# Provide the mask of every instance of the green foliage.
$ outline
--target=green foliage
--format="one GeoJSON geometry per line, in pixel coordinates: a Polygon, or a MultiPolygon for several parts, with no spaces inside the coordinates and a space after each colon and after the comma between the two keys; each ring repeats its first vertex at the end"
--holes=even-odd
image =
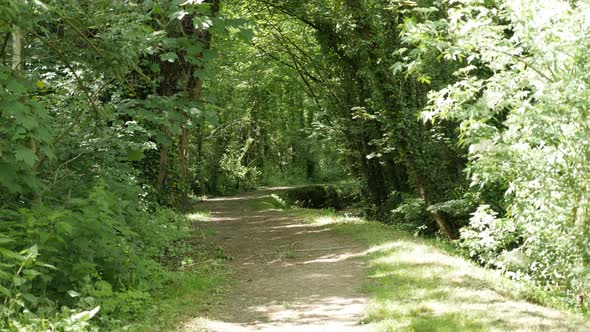
{"type": "Polygon", "coordinates": [[[585,1],[572,2],[523,0],[490,3],[483,1],[458,1],[446,9],[440,20],[426,19],[421,23],[407,21],[405,38],[408,43],[425,45],[409,65],[410,74],[415,70],[427,75],[423,60],[435,55],[459,65],[450,84],[430,93],[430,105],[423,115],[424,120],[450,119],[460,122],[462,144],[469,146],[469,173],[473,187],[485,191],[491,187],[502,189],[490,204],[499,204],[495,211],[484,205],[473,215],[470,227],[463,231],[463,245],[483,263],[504,269],[517,278],[530,278],[542,286],[563,294],[573,304],[577,295],[584,294],[588,288],[587,244],[590,239],[586,219],[587,166],[588,102],[587,72],[589,63],[587,55],[589,22],[586,14],[590,5],[585,1]]]}
{"type": "Polygon", "coordinates": [[[472,217],[469,226],[461,230],[461,246],[468,250],[470,256],[482,264],[488,266],[504,269],[509,268],[506,261],[503,261],[502,253],[506,250],[513,248],[517,248],[522,242],[519,238],[521,231],[516,229],[514,225],[509,224],[497,219],[497,213],[485,205],[479,207],[472,217]]]}
{"type": "MultiPolygon", "coordinates": [[[[224,33],[226,21],[216,18],[212,3],[186,3],[175,1],[141,2],[81,1],[22,1],[0,0],[0,174],[0,234],[1,242],[0,299],[3,303],[0,330],[93,330],[87,321],[93,316],[94,325],[108,330],[121,327],[144,312],[154,300],[153,293],[164,286],[170,277],[168,269],[178,270],[180,263],[172,263],[171,248],[177,243],[184,243],[191,233],[188,220],[174,211],[162,208],[157,201],[178,206],[185,202],[190,183],[181,166],[170,167],[170,186],[156,187],[150,160],[155,151],[180,146],[179,135],[204,123],[216,123],[216,114],[201,97],[193,95],[197,76],[201,81],[208,75],[207,66],[216,56],[205,37],[194,38],[197,34],[224,33]]],[[[174,151],[170,158],[180,160],[179,152],[174,151]]]]}
{"type": "Polygon", "coordinates": [[[288,208],[288,205],[286,201],[278,195],[276,194],[271,194],[271,197],[274,201],[276,205],[282,209],[284,209],[288,208]]]}
{"type": "Polygon", "coordinates": [[[153,214],[141,210],[137,200],[125,200],[121,195],[114,195],[104,183],[97,185],[84,199],[71,199],[67,208],[52,208],[42,205],[21,209],[16,213],[7,213],[0,232],[10,235],[12,240],[3,241],[5,247],[3,263],[12,266],[22,260],[22,267],[12,273],[17,275],[11,278],[6,271],[7,280],[20,288],[11,291],[10,285],[2,285],[4,300],[22,302],[21,312],[25,307],[32,311],[51,313],[57,303],[89,309],[101,306],[98,320],[105,326],[117,326],[120,319],[130,319],[143,312],[153,299],[149,292],[159,288],[167,279],[165,272],[157,260],[165,254],[173,243],[187,236],[189,223],[173,211],[162,209],[153,214]],[[12,251],[27,243],[36,244],[20,256],[30,252],[31,259],[24,259],[12,251]],[[44,258],[44,263],[33,261],[38,255],[44,258]]]}
{"type": "Polygon", "coordinates": [[[330,221],[329,228],[350,237],[359,244],[366,246],[365,252],[369,267],[367,272],[370,277],[363,290],[369,295],[369,305],[362,322],[379,331],[468,331],[513,330],[522,329],[524,321],[527,329],[572,330],[586,329],[588,323],[584,316],[557,311],[530,303],[556,304],[551,302],[551,295],[529,284],[512,280],[495,271],[478,266],[464,257],[451,243],[434,238],[417,238],[410,232],[400,231],[397,226],[334,214],[328,211],[296,209],[289,212],[310,222],[324,225],[330,221]],[[539,317],[553,317],[549,320],[540,320],[539,317]],[[515,310],[516,307],[527,309],[515,310]]]}
{"type": "Polygon", "coordinates": [[[254,166],[244,165],[244,159],[249,150],[254,143],[254,139],[249,139],[244,142],[244,147],[239,147],[238,145],[226,147],[226,151],[219,161],[219,165],[221,173],[221,178],[220,182],[227,185],[231,185],[235,188],[229,188],[221,187],[222,192],[242,191],[247,190],[254,189],[259,182],[260,170],[254,166]]]}
{"type": "Polygon", "coordinates": [[[361,200],[358,188],[354,183],[342,183],[344,184],[326,185],[311,185],[296,187],[280,193],[279,196],[291,205],[306,208],[324,209],[331,208],[341,210],[361,200]]]}
{"type": "Polygon", "coordinates": [[[1,294],[0,298],[4,300],[0,307],[0,329],[4,330],[35,331],[47,330],[56,331],[95,331],[88,322],[100,309],[100,305],[91,310],[85,311],[73,310],[63,307],[61,311],[55,312],[53,303],[43,296],[39,296],[34,292],[35,284],[40,281],[49,279],[51,272],[57,270],[54,266],[38,261],[39,252],[36,245],[19,252],[11,250],[8,245],[15,241],[8,238],[2,238],[0,247],[1,257],[0,290],[1,294]],[[39,315],[34,313],[35,309],[46,314],[39,315]]]}
{"type": "Polygon", "coordinates": [[[590,279],[588,169],[590,125],[588,119],[588,74],[590,70],[588,1],[502,1],[464,0],[404,2],[394,1],[227,1],[222,7],[220,0],[192,1],[32,1],[0,0],[0,231],[2,324],[8,328],[92,329],[86,321],[101,307],[94,321],[103,328],[117,328],[138,317],[154,300],[153,294],[170,280],[168,270],[188,270],[203,257],[191,257],[190,224],[171,208],[188,209],[199,195],[235,193],[270,184],[334,182],[354,178],[348,185],[311,185],[294,189],[266,205],[283,208],[287,203],[309,207],[342,209],[361,201],[368,214],[417,233],[432,234],[439,230],[452,239],[462,226],[460,245],[481,263],[563,294],[571,304],[588,292],[590,279]]]}
{"type": "Polygon", "coordinates": [[[0,65],[0,115],[0,136],[2,140],[0,144],[0,154],[2,158],[0,162],[0,186],[11,193],[20,192],[29,192],[39,188],[39,183],[33,176],[34,166],[42,156],[47,157],[54,157],[53,152],[49,147],[51,136],[51,129],[48,125],[49,116],[39,103],[29,97],[35,90],[33,82],[21,77],[6,66],[0,65]]]}
{"type": "Polygon", "coordinates": [[[423,199],[417,198],[413,196],[402,195],[401,202],[394,207],[386,220],[387,223],[396,225],[402,230],[419,232],[422,230],[426,230],[432,234],[435,230],[433,223],[425,224],[424,220],[428,220],[428,216],[423,199]]]}

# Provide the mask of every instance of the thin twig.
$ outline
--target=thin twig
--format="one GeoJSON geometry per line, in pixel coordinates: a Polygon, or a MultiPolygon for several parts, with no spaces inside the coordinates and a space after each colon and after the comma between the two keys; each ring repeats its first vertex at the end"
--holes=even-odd
{"type": "Polygon", "coordinates": [[[4,65],[7,65],[5,55],[6,47],[8,43],[10,35],[10,32],[7,32],[5,36],[4,41],[2,47],[0,51],[0,56],[1,54],[2,61],[4,65]]]}
{"type": "Polygon", "coordinates": [[[58,175],[61,168],[74,161],[88,151],[83,151],[71,159],[66,161],[58,166],[56,170],[55,169],[54,184],[57,182],[58,175]]]}
{"type": "Polygon", "coordinates": [[[541,76],[546,79],[550,82],[554,83],[556,79],[553,79],[548,76],[535,67],[533,66],[525,60],[515,55],[508,52],[494,49],[490,49],[491,51],[507,55],[520,62],[521,62],[541,76]]]}

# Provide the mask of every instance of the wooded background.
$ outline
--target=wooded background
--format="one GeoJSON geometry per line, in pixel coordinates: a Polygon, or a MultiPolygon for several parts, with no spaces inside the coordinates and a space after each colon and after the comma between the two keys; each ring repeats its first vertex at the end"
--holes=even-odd
{"type": "Polygon", "coordinates": [[[399,1],[395,0],[207,0],[86,1],[82,0],[0,0],[0,300],[0,327],[35,326],[117,327],[139,314],[176,267],[166,265],[176,243],[187,238],[191,225],[182,214],[202,195],[227,195],[271,185],[346,182],[346,190],[361,198],[356,205],[367,217],[410,231],[452,240],[477,262],[548,291],[572,308],[585,311],[590,274],[589,169],[590,31],[590,1],[492,0],[399,1]],[[93,325],[86,321],[100,304],[100,316],[93,325]],[[85,319],[71,320],[73,314],[83,311],[85,319]]]}

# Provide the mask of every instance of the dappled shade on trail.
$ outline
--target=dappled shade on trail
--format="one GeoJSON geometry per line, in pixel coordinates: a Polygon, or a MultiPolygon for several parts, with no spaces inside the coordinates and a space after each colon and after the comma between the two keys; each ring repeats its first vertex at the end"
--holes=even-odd
{"type": "Polygon", "coordinates": [[[368,299],[361,291],[365,273],[365,262],[360,258],[363,248],[359,245],[351,245],[346,239],[323,226],[310,224],[285,212],[264,205],[264,200],[268,198],[268,190],[225,199],[211,199],[199,204],[198,208],[211,210],[210,222],[217,229],[219,240],[230,260],[228,264],[232,274],[232,280],[223,305],[213,310],[206,321],[200,318],[186,324],[185,331],[198,330],[203,324],[215,331],[323,331],[327,329],[333,331],[364,331],[365,327],[361,323],[368,299]],[[351,259],[337,259],[351,254],[358,257],[351,259]]]}
{"type": "Polygon", "coordinates": [[[202,327],[215,331],[468,331],[563,331],[578,330],[588,327],[579,317],[523,301],[515,289],[502,283],[508,281],[495,273],[476,266],[462,258],[454,256],[433,245],[382,225],[314,210],[281,210],[271,195],[272,189],[233,197],[211,199],[197,205],[199,209],[209,209],[211,213],[210,223],[218,232],[218,239],[230,261],[232,280],[224,301],[205,317],[197,317],[183,325],[184,331],[199,331],[202,327]]]}

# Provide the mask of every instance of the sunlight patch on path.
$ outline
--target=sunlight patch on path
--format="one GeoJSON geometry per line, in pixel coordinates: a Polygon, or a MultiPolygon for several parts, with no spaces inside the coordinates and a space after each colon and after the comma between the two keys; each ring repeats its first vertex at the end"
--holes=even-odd
{"type": "Polygon", "coordinates": [[[215,320],[207,320],[199,319],[192,323],[194,330],[189,329],[185,331],[198,331],[198,327],[220,332],[233,331],[278,331],[282,332],[291,331],[328,331],[332,332],[347,331],[360,331],[364,328],[356,322],[350,320],[350,317],[355,315],[366,307],[366,299],[360,298],[352,298],[330,297],[331,298],[313,299],[304,302],[282,303],[272,302],[266,305],[251,306],[247,309],[261,314],[266,319],[246,324],[232,323],[215,320]]]}
{"type": "MultiPolygon", "coordinates": [[[[366,322],[374,323],[373,328],[378,331],[563,331],[590,331],[590,325],[582,317],[524,301],[521,292],[523,286],[502,277],[495,271],[484,269],[461,257],[452,255],[427,240],[421,240],[382,224],[359,220],[353,221],[344,219],[333,218],[335,228],[340,232],[352,235],[370,247],[363,253],[369,259],[371,267],[367,290],[373,295],[367,312],[366,322]]],[[[315,219],[326,221],[325,217],[315,219]]]]}
{"type": "Polygon", "coordinates": [[[590,327],[581,317],[524,301],[519,288],[494,272],[476,266],[469,261],[443,250],[433,241],[421,240],[382,224],[369,222],[354,218],[335,216],[333,212],[302,210],[300,216],[291,216],[284,211],[268,209],[270,202],[255,202],[264,204],[250,204],[254,200],[260,200],[262,195],[254,193],[241,200],[219,200],[207,202],[212,222],[219,232],[221,244],[233,259],[228,263],[234,272],[234,284],[226,296],[226,303],[210,313],[207,319],[197,318],[185,325],[183,331],[244,332],[296,332],[417,331],[590,331],[590,327]],[[360,289],[363,284],[371,299],[367,299],[360,289]],[[368,261],[370,272],[366,267],[368,261]]]}
{"type": "Polygon", "coordinates": [[[369,331],[369,327],[362,324],[368,300],[361,290],[366,274],[366,263],[362,258],[365,248],[354,244],[348,236],[339,234],[324,225],[308,223],[281,210],[273,208],[272,201],[267,193],[249,193],[241,197],[212,199],[199,203],[202,208],[211,211],[209,220],[219,234],[219,245],[224,248],[224,254],[232,258],[227,263],[232,273],[232,285],[225,295],[225,302],[211,311],[207,317],[196,318],[186,323],[180,330],[185,331],[212,331],[216,332],[265,331],[279,332],[298,331],[360,332],[369,331]]]}

